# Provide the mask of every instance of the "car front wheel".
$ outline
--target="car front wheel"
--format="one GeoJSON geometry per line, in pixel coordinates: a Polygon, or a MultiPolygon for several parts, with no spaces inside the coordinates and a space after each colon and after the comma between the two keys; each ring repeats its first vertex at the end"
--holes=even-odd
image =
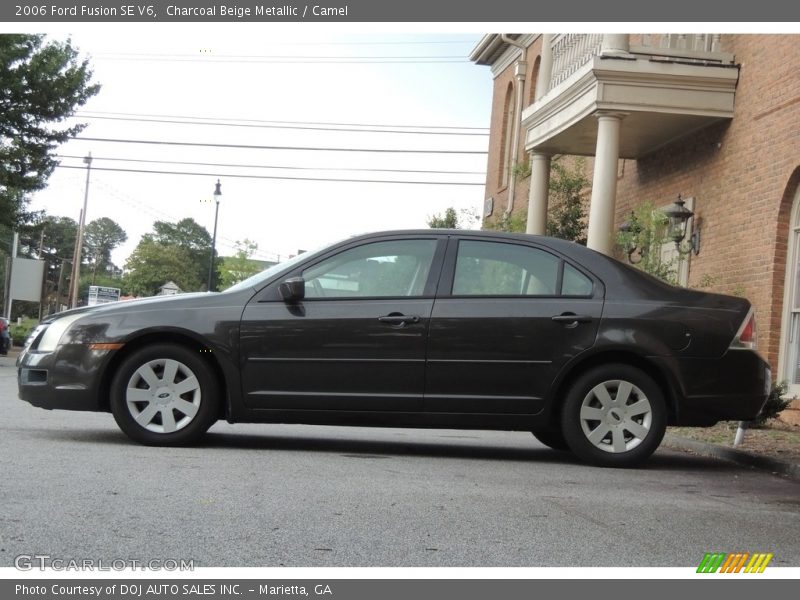
{"type": "Polygon", "coordinates": [[[205,433],[217,418],[219,403],[219,387],[213,378],[205,361],[189,348],[173,344],[159,344],[141,348],[123,360],[112,379],[110,405],[117,424],[133,440],[148,445],[180,445],[194,442],[205,433]]]}
{"type": "Polygon", "coordinates": [[[572,451],[580,458],[595,465],[607,467],[631,467],[640,464],[654,452],[662,441],[666,428],[666,408],[663,392],[651,377],[639,369],[626,364],[612,364],[596,367],[579,376],[566,395],[562,413],[562,430],[566,441],[572,451]]]}

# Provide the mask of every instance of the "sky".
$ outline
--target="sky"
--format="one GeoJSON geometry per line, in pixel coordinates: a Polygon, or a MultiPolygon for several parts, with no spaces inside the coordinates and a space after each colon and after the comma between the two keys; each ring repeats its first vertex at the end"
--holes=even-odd
{"type": "Polygon", "coordinates": [[[483,33],[336,32],[329,29],[252,27],[239,25],[211,27],[94,27],[48,33],[52,39],[69,39],[90,62],[101,91],[78,111],[77,120],[88,125],[78,138],[59,147],[63,167],[57,168],[46,189],[32,196],[31,208],[78,220],[84,197],[86,170],[82,157],[93,155],[86,222],[106,216],[120,223],[129,239],[111,258],[120,267],[155,220],[192,218],[212,232],[214,224],[213,192],[218,178],[222,189],[216,245],[221,256],[233,254],[236,241],[248,239],[258,243],[257,259],[275,260],[355,234],[386,229],[426,227],[427,219],[451,206],[479,214],[483,204],[492,86],[490,69],[472,63],[466,58],[483,33]],[[424,182],[415,184],[315,181],[282,178],[345,179],[424,182]],[[289,149],[293,147],[343,149],[350,151],[289,149]],[[411,150],[415,152],[370,152],[366,150],[411,150]],[[106,170],[167,171],[173,174],[106,170]],[[146,144],[99,139],[160,142],[146,144]]]}

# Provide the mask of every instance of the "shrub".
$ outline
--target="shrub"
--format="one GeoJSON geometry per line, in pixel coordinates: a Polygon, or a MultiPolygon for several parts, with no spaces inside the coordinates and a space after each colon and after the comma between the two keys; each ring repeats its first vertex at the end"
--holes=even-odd
{"type": "Polygon", "coordinates": [[[9,328],[9,334],[12,340],[13,345],[22,346],[30,333],[34,330],[38,323],[35,319],[23,318],[20,324],[12,323],[9,328]]]}
{"type": "Polygon", "coordinates": [[[787,408],[791,401],[791,398],[783,399],[788,389],[788,383],[784,381],[773,383],[768,399],[761,412],[754,422],[755,427],[762,425],[768,420],[777,417],[783,410],[787,408]]]}

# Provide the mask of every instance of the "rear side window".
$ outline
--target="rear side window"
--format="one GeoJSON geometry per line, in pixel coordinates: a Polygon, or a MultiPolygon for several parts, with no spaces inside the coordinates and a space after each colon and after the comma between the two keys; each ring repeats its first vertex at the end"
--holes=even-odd
{"type": "Polygon", "coordinates": [[[456,296],[590,296],[594,285],[590,279],[555,255],[537,248],[515,244],[496,242],[463,240],[459,242],[452,292],[456,296]]]}
{"type": "Polygon", "coordinates": [[[586,276],[570,265],[565,263],[563,275],[562,289],[561,294],[567,296],[588,296],[592,294],[593,284],[591,280],[586,276]]]}

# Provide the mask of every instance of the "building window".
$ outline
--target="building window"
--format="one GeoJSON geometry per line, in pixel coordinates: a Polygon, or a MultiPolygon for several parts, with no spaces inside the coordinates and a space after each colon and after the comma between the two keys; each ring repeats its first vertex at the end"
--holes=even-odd
{"type": "Polygon", "coordinates": [[[528,105],[534,104],[536,96],[536,92],[538,81],[539,72],[540,68],[541,56],[537,56],[534,63],[530,78],[529,90],[528,105]]]}
{"type": "Polygon", "coordinates": [[[510,161],[511,153],[511,145],[513,136],[514,114],[514,89],[513,84],[509,84],[506,93],[504,107],[502,128],[501,151],[499,165],[499,187],[507,187],[509,175],[511,168],[510,161]]]}

